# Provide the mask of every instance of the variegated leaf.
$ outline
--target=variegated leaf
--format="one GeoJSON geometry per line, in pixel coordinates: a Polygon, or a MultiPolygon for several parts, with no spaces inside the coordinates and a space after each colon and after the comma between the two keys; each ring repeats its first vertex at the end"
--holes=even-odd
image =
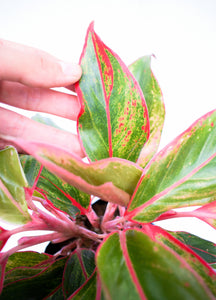
{"type": "Polygon", "coordinates": [[[92,23],[89,27],[80,61],[83,72],[81,79],[76,85],[76,89],[81,105],[81,111],[78,120],[78,128],[81,142],[88,157],[92,160],[98,160],[110,157],[120,157],[135,162],[149,135],[149,124],[147,108],[143,94],[137,82],[129,70],[119,57],[109,48],[105,45],[94,31],[92,23]]]}

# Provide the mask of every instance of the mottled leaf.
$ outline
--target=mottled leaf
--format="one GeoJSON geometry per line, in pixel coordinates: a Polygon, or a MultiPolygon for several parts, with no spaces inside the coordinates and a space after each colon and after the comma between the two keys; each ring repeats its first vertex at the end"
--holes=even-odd
{"type": "Polygon", "coordinates": [[[51,172],[58,176],[66,182],[87,193],[97,196],[102,199],[126,206],[130,198],[142,173],[142,169],[137,164],[118,158],[110,158],[88,164],[84,162],[76,156],[52,145],[26,141],[18,139],[12,140],[34,157],[51,172]]]}
{"type": "Polygon", "coordinates": [[[128,207],[127,216],[132,219],[141,222],[150,222],[154,220],[161,214],[173,208],[201,205],[214,201],[216,194],[216,111],[213,111],[198,119],[195,123],[158,153],[151,162],[144,170],[142,177],[139,182],[130,203],[128,207]]]}
{"type": "Polygon", "coordinates": [[[67,298],[72,295],[76,295],[79,291],[86,283],[86,282],[93,273],[95,270],[95,263],[94,256],[95,256],[93,251],[86,249],[76,249],[72,254],[68,260],[66,265],[65,268],[63,279],[63,290],[65,297],[66,298],[67,298]]]}
{"type": "MultiPolygon", "coordinates": [[[[80,191],[71,185],[65,182],[50,172],[44,167],[37,182],[35,189],[39,192],[54,205],[58,209],[67,213],[74,218],[77,213],[85,214],[89,207],[90,203],[90,196],[87,194],[80,191]]],[[[24,154],[21,158],[21,162],[27,179],[29,182],[30,186],[33,186],[39,172],[41,164],[32,157],[24,154]]]]}
{"type": "Polygon", "coordinates": [[[163,235],[164,231],[159,231],[153,226],[149,226],[147,232],[140,230],[125,230],[111,234],[101,246],[98,250],[96,261],[106,297],[113,300],[124,299],[132,300],[137,299],[171,300],[194,299],[215,299],[215,272],[196,257],[182,244],[175,245],[180,248],[181,255],[168,246],[161,239],[161,235],[166,242],[175,243],[168,237],[163,235]],[[194,263],[189,262],[194,259],[194,263]]]}
{"type": "Polygon", "coordinates": [[[82,144],[87,155],[92,161],[112,157],[120,157],[135,162],[149,135],[149,124],[147,108],[143,94],[137,82],[126,66],[118,56],[109,48],[104,44],[95,32],[92,24],[89,26],[83,51],[80,60],[83,72],[81,79],[76,85],[76,89],[81,105],[81,111],[78,120],[78,129],[82,144]]]}
{"type": "Polygon", "coordinates": [[[129,70],[130,70],[137,80],[143,92],[147,106],[148,110],[150,126],[150,136],[148,140],[144,146],[139,156],[137,163],[144,168],[149,161],[157,151],[159,145],[165,117],[165,110],[162,93],[158,83],[151,69],[151,60],[152,56],[144,56],[137,60],[129,66],[129,70]]]}
{"type": "MultiPolygon", "coordinates": [[[[10,283],[10,276],[12,279],[13,275],[13,271],[14,272],[18,271],[23,267],[29,268],[38,266],[38,268],[45,268],[49,266],[51,262],[50,261],[51,256],[46,254],[39,254],[35,252],[31,251],[25,251],[21,252],[18,252],[11,255],[8,260],[7,263],[6,267],[5,272],[8,273],[7,277],[10,283]]],[[[25,275],[20,273],[21,276],[25,277],[25,275]]]]}
{"type": "Polygon", "coordinates": [[[15,149],[11,146],[0,151],[0,219],[13,223],[18,224],[26,223],[31,220],[25,199],[25,194],[24,187],[27,187],[28,184],[21,166],[18,155],[15,149]]]}

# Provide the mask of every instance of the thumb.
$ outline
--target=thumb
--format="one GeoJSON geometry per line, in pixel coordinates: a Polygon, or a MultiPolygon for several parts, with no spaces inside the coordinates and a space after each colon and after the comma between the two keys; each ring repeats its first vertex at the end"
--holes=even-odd
{"type": "Polygon", "coordinates": [[[77,64],[64,62],[45,52],[40,50],[19,44],[4,40],[0,40],[0,80],[6,80],[19,82],[26,85],[34,87],[45,87],[49,88],[54,87],[61,87],[70,85],[74,83],[80,79],[82,71],[80,66],[77,64]]]}

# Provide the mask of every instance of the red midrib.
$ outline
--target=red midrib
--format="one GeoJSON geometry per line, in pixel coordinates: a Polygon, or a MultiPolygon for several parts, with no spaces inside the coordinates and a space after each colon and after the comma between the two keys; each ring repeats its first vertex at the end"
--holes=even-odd
{"type": "Polygon", "coordinates": [[[133,281],[136,288],[141,300],[147,300],[147,298],[144,293],[138,278],[133,266],[130,258],[129,255],[126,243],[126,231],[120,231],[119,233],[120,243],[125,261],[128,268],[128,269],[133,281]]]}
{"type": "MultiPolygon", "coordinates": [[[[204,167],[212,160],[216,157],[216,153],[215,153],[212,155],[205,161],[197,167],[193,169],[193,170],[178,181],[173,184],[165,189],[159,193],[155,195],[149,200],[142,205],[134,209],[130,212],[126,212],[125,216],[127,216],[130,218],[132,218],[136,216],[140,212],[147,207],[151,205],[159,199],[167,194],[175,188],[182,184],[204,167]]],[[[138,187],[138,185],[136,189],[135,193],[137,191],[138,187]]],[[[132,204],[132,199],[131,202],[132,204]]]]}
{"type": "Polygon", "coordinates": [[[50,184],[51,184],[55,187],[65,196],[70,200],[72,204],[78,208],[80,210],[81,214],[86,214],[86,211],[87,213],[89,209],[87,209],[81,206],[81,204],[77,202],[74,198],[65,192],[55,184],[49,179],[43,176],[40,177],[50,182],[50,184]]]}
{"type": "Polygon", "coordinates": [[[101,52],[103,52],[103,57],[105,57],[105,63],[106,65],[110,65],[110,71],[111,69],[112,70],[112,66],[106,53],[104,49],[104,45],[105,46],[98,36],[97,37],[96,33],[92,32],[92,39],[96,56],[97,61],[100,72],[101,80],[103,91],[105,102],[107,119],[108,127],[107,126],[108,131],[108,135],[109,153],[109,157],[112,157],[113,155],[112,142],[112,138],[111,121],[110,116],[109,101],[113,85],[113,72],[111,71],[112,81],[112,87],[111,87],[109,95],[106,94],[105,84],[103,79],[102,70],[96,47],[95,43],[97,43],[100,47],[101,52]]]}

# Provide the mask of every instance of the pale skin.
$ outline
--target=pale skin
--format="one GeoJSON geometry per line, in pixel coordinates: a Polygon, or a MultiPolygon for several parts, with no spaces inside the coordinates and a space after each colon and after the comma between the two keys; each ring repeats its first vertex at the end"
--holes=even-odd
{"type": "MultiPolygon", "coordinates": [[[[82,72],[81,68],[78,64],[68,63],[62,61],[47,53],[37,49],[0,39],[0,102],[27,110],[48,113],[73,120],[77,119],[80,107],[76,96],[52,90],[49,88],[60,87],[69,87],[73,90],[73,85],[80,79],[82,72]]],[[[4,136],[11,137],[16,137],[27,140],[49,143],[60,147],[83,158],[84,155],[77,136],[65,131],[41,124],[10,110],[0,107],[0,149],[4,148],[7,144],[14,144],[4,140],[4,136]]],[[[22,152],[22,148],[17,150],[22,152]]]]}

